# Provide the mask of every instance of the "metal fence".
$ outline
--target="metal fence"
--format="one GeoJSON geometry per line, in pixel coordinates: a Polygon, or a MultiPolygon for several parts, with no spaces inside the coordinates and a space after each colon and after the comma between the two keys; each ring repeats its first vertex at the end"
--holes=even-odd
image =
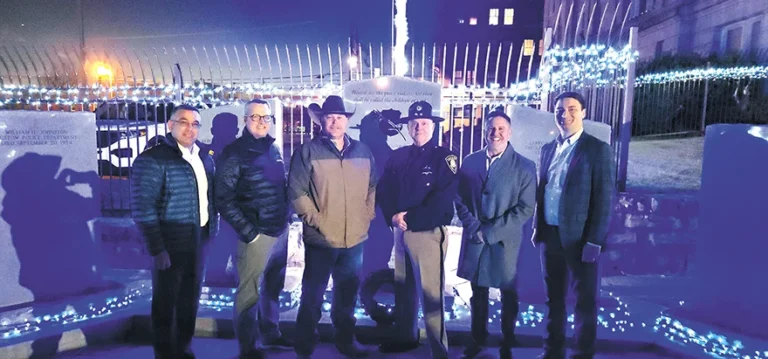
{"type": "Polygon", "coordinates": [[[735,123],[764,124],[768,123],[768,87],[765,82],[768,75],[768,66],[737,66],[723,68],[711,67],[644,75],[638,79],[634,101],[633,126],[632,132],[634,136],[643,137],[689,135],[703,134],[707,125],[718,123],[735,123]]]}
{"type": "MultiPolygon", "coordinates": [[[[85,92],[90,96],[109,95],[129,98],[138,90],[149,97],[166,98],[170,89],[184,91],[183,96],[208,98],[215,100],[235,99],[238,92],[280,89],[286,91],[315,89],[333,85],[342,86],[345,82],[396,74],[393,49],[381,44],[347,44],[263,46],[258,45],[198,47],[125,49],[89,48],[83,50],[50,46],[2,46],[0,53],[0,86],[7,88],[66,88],[71,92],[58,96],[63,99],[72,97],[74,90],[85,92]],[[94,94],[94,85],[102,89],[94,94]]],[[[405,76],[442,84],[446,87],[457,86],[507,88],[511,83],[529,79],[534,76],[541,59],[536,42],[530,48],[509,42],[500,43],[430,44],[410,45],[405,50],[407,61],[405,76]]]]}
{"type": "Polygon", "coordinates": [[[0,109],[22,109],[62,111],[92,111],[96,113],[99,128],[97,132],[99,170],[102,177],[102,208],[105,215],[126,215],[129,209],[130,188],[127,179],[133,158],[165,132],[165,123],[174,105],[184,102],[205,108],[246,101],[254,98],[279,99],[282,107],[284,153],[286,157],[317,132],[305,107],[332,94],[340,94],[345,83],[405,72],[406,77],[441,84],[442,116],[447,119],[440,141],[463,157],[486,145],[482,117],[492,110],[517,104],[551,110],[551,94],[570,89],[583,91],[590,100],[588,107],[590,118],[610,125],[614,128],[613,145],[621,168],[623,147],[618,139],[627,133],[622,128],[633,86],[635,45],[624,46],[621,40],[633,38],[615,20],[592,27],[594,12],[590,17],[588,26],[583,12],[558,15],[566,25],[546,30],[543,44],[485,43],[423,44],[406,47],[407,71],[396,67],[392,48],[379,44],[360,44],[351,40],[344,45],[262,45],[129,49],[83,49],[43,46],[0,46],[0,109]],[[607,37],[610,41],[600,44],[604,32],[616,34],[607,37]]]}

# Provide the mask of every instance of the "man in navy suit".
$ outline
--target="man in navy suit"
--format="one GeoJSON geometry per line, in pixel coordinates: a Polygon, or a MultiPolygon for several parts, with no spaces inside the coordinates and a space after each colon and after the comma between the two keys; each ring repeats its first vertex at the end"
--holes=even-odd
{"type": "Polygon", "coordinates": [[[572,287],[576,296],[575,319],[575,340],[577,348],[573,358],[594,358],[597,324],[597,302],[599,290],[598,259],[605,244],[610,222],[615,180],[615,166],[610,145],[584,132],[583,123],[586,114],[584,97],[580,93],[566,92],[556,97],[555,118],[560,134],[556,139],[542,147],[538,174],[537,203],[534,215],[532,243],[536,246],[541,245],[541,260],[546,290],[548,310],[545,351],[539,358],[565,358],[566,302],[570,273],[572,287]]]}

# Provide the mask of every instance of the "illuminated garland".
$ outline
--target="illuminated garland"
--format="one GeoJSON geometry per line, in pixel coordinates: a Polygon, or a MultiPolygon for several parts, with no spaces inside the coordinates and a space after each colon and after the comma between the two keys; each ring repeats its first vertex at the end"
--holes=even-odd
{"type": "Polygon", "coordinates": [[[735,340],[729,341],[726,336],[710,332],[705,335],[697,332],[693,329],[685,325],[679,320],[674,319],[662,313],[656,320],[656,323],[652,330],[657,333],[661,333],[669,340],[687,347],[692,346],[699,347],[706,353],[711,356],[719,358],[760,359],[768,358],[768,348],[765,350],[755,350],[753,349],[748,352],[741,340],[735,340]]]}
{"type": "MultiPolygon", "coordinates": [[[[121,297],[112,296],[105,298],[103,305],[95,305],[91,303],[82,306],[76,305],[70,305],[65,310],[55,313],[34,316],[30,318],[28,314],[24,313],[15,318],[11,317],[0,318],[0,343],[4,340],[9,340],[46,329],[52,329],[62,325],[66,325],[108,316],[117,312],[123,312],[136,309],[136,305],[148,304],[151,300],[151,286],[141,284],[138,288],[129,290],[121,297]]],[[[213,311],[220,312],[224,310],[233,310],[235,288],[227,289],[204,287],[199,301],[200,311],[213,311]]],[[[301,288],[299,286],[290,292],[283,291],[280,296],[280,311],[287,311],[297,307],[300,297],[301,288]]]]}
{"type": "Polygon", "coordinates": [[[500,89],[499,84],[492,84],[486,88],[478,88],[463,86],[456,86],[452,88],[443,89],[443,96],[447,98],[450,104],[465,104],[470,97],[475,103],[488,104],[505,104],[510,102],[528,104],[535,104],[540,102],[541,94],[559,90],[563,88],[580,89],[591,86],[598,87],[623,86],[626,82],[627,77],[626,73],[627,67],[639,57],[638,52],[633,50],[628,46],[621,49],[617,49],[603,45],[592,45],[575,48],[564,49],[556,45],[545,53],[545,58],[537,78],[510,85],[508,89],[500,89]]]}
{"type": "MultiPolygon", "coordinates": [[[[35,316],[29,319],[22,313],[18,318],[6,317],[0,318],[0,341],[16,339],[26,335],[44,330],[61,331],[60,326],[83,322],[88,320],[105,317],[116,313],[136,310],[136,306],[145,306],[151,301],[151,286],[141,284],[138,288],[127,290],[122,297],[111,296],[104,299],[104,305],[95,305],[91,303],[81,306],[74,305],[61,312],[35,316]]],[[[653,332],[661,334],[668,340],[683,345],[687,348],[698,348],[707,354],[723,358],[739,358],[762,359],[768,358],[768,350],[750,350],[748,353],[742,340],[730,339],[723,335],[711,332],[704,334],[699,333],[682,322],[662,313],[655,320],[655,324],[652,328],[653,332]]],[[[645,322],[636,320],[631,314],[628,304],[612,293],[608,293],[610,299],[616,302],[611,305],[599,308],[598,323],[602,330],[629,335],[636,335],[648,330],[645,322]]],[[[212,288],[203,287],[200,303],[200,312],[211,311],[221,312],[233,310],[235,289],[212,288]]],[[[516,323],[517,327],[535,328],[543,324],[545,316],[544,305],[529,305],[520,312],[516,323]]],[[[454,304],[451,308],[447,308],[445,319],[449,323],[465,320],[472,314],[467,304],[454,304]]],[[[280,297],[280,310],[285,311],[297,308],[302,287],[298,286],[289,292],[283,292],[280,297]]],[[[489,311],[490,315],[489,322],[491,326],[499,326],[501,319],[501,303],[491,299],[489,311]]],[[[331,312],[331,296],[327,293],[321,308],[323,312],[331,312]]],[[[354,314],[357,319],[367,318],[363,308],[357,307],[354,314]]],[[[567,322],[574,328],[574,315],[570,315],[567,322]]],[[[393,305],[384,305],[389,312],[393,310],[393,305]]],[[[419,311],[419,318],[423,318],[423,314],[419,311]]]]}
{"type": "Polygon", "coordinates": [[[549,77],[549,82],[545,84],[544,91],[548,90],[546,85],[553,89],[571,85],[581,86],[588,85],[606,86],[617,85],[623,85],[626,80],[626,71],[629,65],[638,59],[638,52],[634,50],[628,45],[619,50],[603,45],[591,45],[575,48],[563,49],[558,46],[547,52],[547,59],[539,77],[549,77]]]}
{"type": "MultiPolygon", "coordinates": [[[[57,313],[36,316],[32,318],[0,318],[0,340],[9,340],[42,330],[102,317],[121,311],[135,310],[135,304],[146,305],[151,301],[151,286],[141,284],[139,288],[130,290],[121,297],[106,297],[104,306],[96,306],[92,303],[81,307],[75,305],[68,309],[57,313]]],[[[598,321],[599,326],[612,332],[625,332],[632,329],[645,328],[645,323],[636,323],[631,321],[628,306],[618,298],[608,293],[616,302],[615,307],[607,308],[601,306],[598,321]]],[[[200,312],[211,311],[219,312],[233,310],[235,288],[230,289],[203,287],[200,302],[200,312]]],[[[542,306],[528,305],[526,310],[520,311],[516,326],[535,328],[543,322],[545,315],[542,306]]],[[[292,310],[299,305],[301,289],[299,285],[290,292],[283,292],[280,297],[280,311],[292,310]]],[[[471,313],[469,306],[455,303],[451,308],[447,308],[445,317],[448,322],[458,321],[469,317],[471,313]]],[[[501,317],[501,302],[491,300],[489,309],[490,317],[488,322],[492,325],[500,325],[501,317]]],[[[331,294],[326,292],[321,308],[322,312],[331,312],[331,294]]],[[[356,307],[354,316],[359,319],[367,317],[364,308],[356,307]]],[[[393,310],[393,305],[384,305],[389,313],[393,310]]],[[[573,323],[574,318],[572,314],[568,319],[569,323],[573,323]]],[[[423,319],[423,314],[419,310],[418,317],[423,319]]]]}
{"type": "MultiPolygon", "coordinates": [[[[87,105],[94,102],[118,99],[144,104],[152,104],[175,101],[180,91],[185,103],[196,105],[204,104],[214,107],[238,102],[255,96],[284,98],[287,103],[295,102],[295,98],[322,98],[341,92],[341,86],[334,84],[308,86],[288,89],[268,84],[251,83],[235,85],[229,84],[212,86],[207,84],[191,85],[180,88],[175,85],[152,86],[147,84],[132,86],[125,85],[108,87],[98,84],[77,87],[57,88],[6,84],[0,91],[0,107],[26,104],[34,106],[56,105],[61,106],[87,105]]],[[[541,93],[568,87],[579,89],[585,86],[596,86],[601,87],[623,85],[626,80],[625,70],[630,63],[636,60],[637,52],[628,47],[617,49],[603,45],[590,45],[566,50],[556,46],[546,52],[544,64],[539,71],[539,77],[503,88],[496,82],[483,87],[459,85],[442,89],[442,96],[449,102],[464,100],[471,97],[487,104],[510,102],[533,103],[539,101],[541,93]]],[[[298,104],[303,104],[305,100],[300,100],[298,104]]]]}
{"type": "Polygon", "coordinates": [[[184,103],[192,105],[203,105],[214,107],[247,102],[254,97],[278,97],[288,105],[307,105],[315,99],[341,93],[341,86],[331,84],[296,90],[288,90],[261,84],[249,84],[235,87],[223,86],[212,87],[203,85],[195,86],[186,86],[182,89],[174,85],[162,86],[143,86],[135,87],[129,86],[107,87],[95,84],[91,86],[72,88],[41,88],[34,85],[29,86],[5,85],[0,91],[0,106],[29,105],[38,107],[43,106],[72,106],[87,105],[101,101],[125,101],[142,105],[154,105],[160,103],[179,103],[176,95],[181,91],[184,103]]]}
{"type": "Polygon", "coordinates": [[[662,84],[677,82],[708,80],[727,80],[748,78],[755,79],[764,79],[768,78],[768,66],[751,66],[747,67],[713,68],[674,71],[663,73],[649,74],[638,77],[636,81],[636,86],[662,84]]]}

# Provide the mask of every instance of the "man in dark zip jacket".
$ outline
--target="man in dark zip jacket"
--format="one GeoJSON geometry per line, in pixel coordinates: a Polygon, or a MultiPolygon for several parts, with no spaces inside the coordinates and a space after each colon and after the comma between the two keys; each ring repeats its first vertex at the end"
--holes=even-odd
{"type": "Polygon", "coordinates": [[[240,358],[261,358],[265,355],[255,344],[261,334],[262,347],[292,348],[293,344],[282,336],[278,327],[279,315],[279,295],[283,287],[287,253],[287,239],[286,232],[289,206],[286,191],[286,172],[281,154],[269,132],[274,119],[269,104],[265,101],[256,99],[246,104],[244,120],[245,126],[242,136],[226,147],[218,158],[218,168],[215,178],[215,196],[217,207],[223,217],[239,235],[236,263],[239,281],[235,299],[234,317],[235,331],[240,349],[240,358]]]}
{"type": "Polygon", "coordinates": [[[151,318],[155,358],[194,358],[190,345],[193,336],[205,264],[205,246],[218,230],[218,217],[213,204],[214,162],[209,154],[200,152],[196,142],[201,124],[199,111],[192,106],[182,105],[175,108],[167,125],[170,133],[157,144],[139,155],[133,165],[131,174],[132,198],[132,217],[145,238],[148,252],[153,257],[151,318]]]}

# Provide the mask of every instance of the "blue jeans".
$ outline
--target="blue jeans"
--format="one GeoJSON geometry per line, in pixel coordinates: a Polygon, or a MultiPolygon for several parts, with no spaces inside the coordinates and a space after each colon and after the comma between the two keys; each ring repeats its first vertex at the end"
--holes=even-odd
{"type": "Polygon", "coordinates": [[[360,282],[359,276],[362,267],[363,253],[363,243],[350,248],[326,248],[307,245],[305,249],[305,267],[302,282],[302,294],[296,324],[297,328],[296,353],[303,355],[311,355],[318,341],[317,325],[321,317],[321,307],[323,303],[323,298],[330,276],[333,276],[331,316],[335,331],[335,342],[340,345],[351,344],[354,340],[354,331],[356,320],[354,314],[360,282]]]}

